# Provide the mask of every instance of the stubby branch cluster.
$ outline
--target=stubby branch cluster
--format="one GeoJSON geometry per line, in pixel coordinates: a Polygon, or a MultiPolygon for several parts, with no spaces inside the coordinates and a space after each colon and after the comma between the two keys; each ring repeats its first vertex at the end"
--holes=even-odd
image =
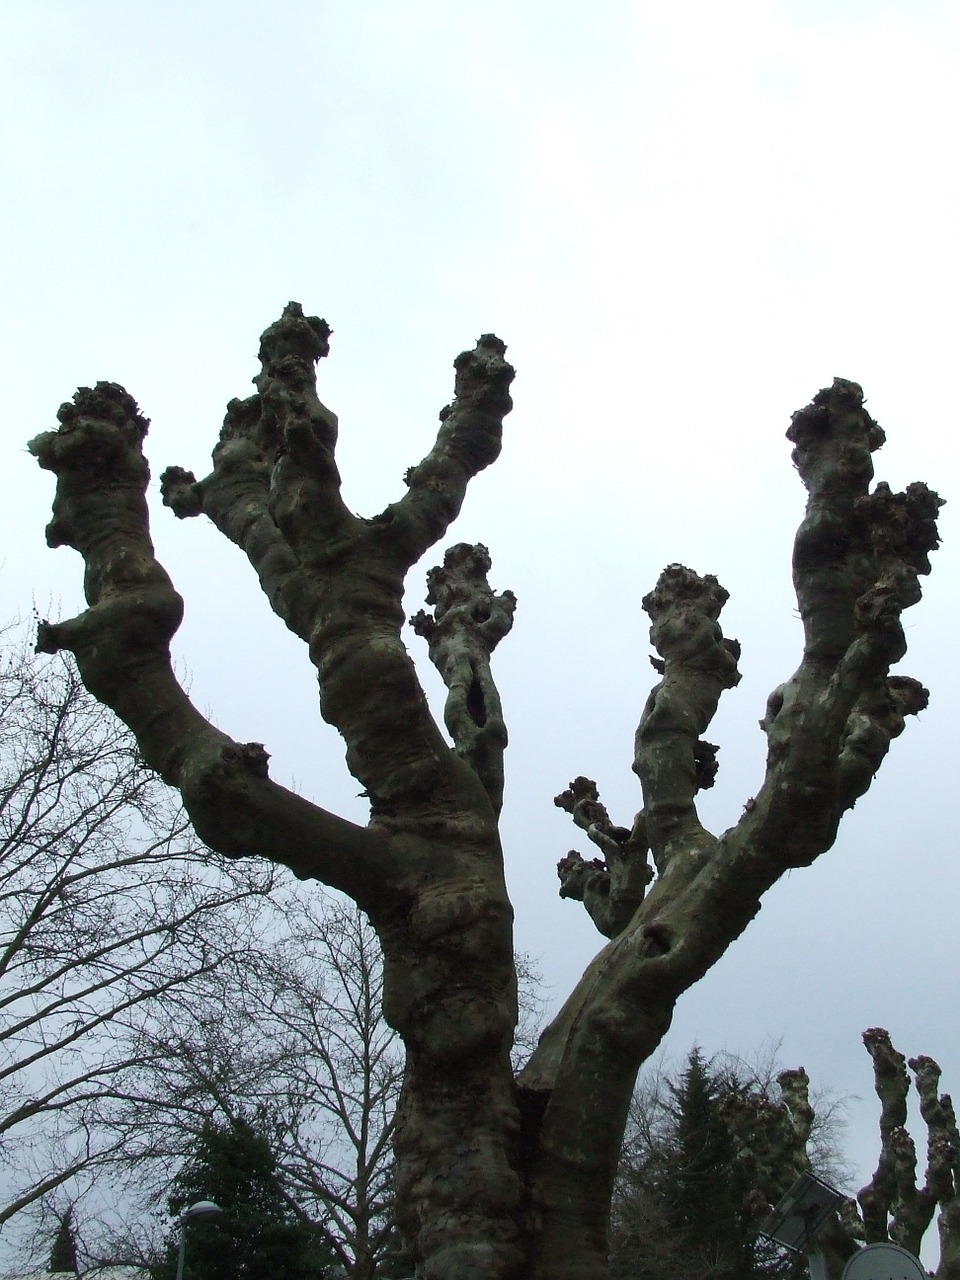
{"type": "Polygon", "coordinates": [[[572,849],[558,864],[558,873],[561,883],[560,896],[581,900],[599,931],[606,937],[614,937],[626,928],[643,899],[647,887],[654,873],[647,859],[648,850],[643,813],[637,815],[631,828],[615,826],[601,802],[595,781],[580,776],[571,782],[569,788],[556,797],[554,803],[573,817],[574,822],[602,852],[602,859],[595,858],[588,861],[572,849]]]}
{"type": "Polygon", "coordinates": [[[716,711],[721,693],[739,683],[739,643],[724,637],[718,619],[728,594],[712,575],[703,578],[680,564],[669,565],[642,603],[652,622],[650,638],[660,657],[650,659],[661,680],[648,697],[636,735],[634,770],[641,780],[645,804],[630,829],[613,827],[599,801],[595,782],[580,778],[555,800],[604,852],[604,860],[585,861],[573,850],[558,864],[562,896],[581,899],[601,933],[611,938],[627,926],[655,874],[646,857],[650,851],[658,874],[664,875],[675,853],[698,862],[715,846],[715,840],[700,824],[694,801],[698,791],[712,787],[717,773],[717,747],[701,738],[716,711]]]}
{"type": "Polygon", "coordinates": [[[862,1244],[892,1241],[917,1257],[936,1213],[940,1244],[940,1259],[935,1274],[940,1280],[955,1280],[960,1262],[960,1132],[950,1095],[938,1093],[941,1069],[931,1057],[921,1056],[908,1060],[893,1046],[889,1033],[880,1027],[866,1030],[861,1038],[873,1062],[874,1085],[880,1104],[880,1153],[875,1173],[854,1200],[845,1198],[834,1221],[825,1228],[819,1241],[827,1256],[829,1275],[839,1276],[845,1260],[862,1244]],[[925,1166],[921,1182],[918,1178],[918,1153],[907,1126],[912,1074],[927,1134],[925,1166]]]}
{"type": "Polygon", "coordinates": [[[429,570],[426,603],[435,607],[432,615],[421,609],[410,621],[415,632],[427,640],[430,658],[440,673],[448,691],[444,714],[445,723],[459,755],[468,761],[483,784],[497,813],[501,810],[503,791],[503,754],[508,740],[500,698],[490,670],[490,656],[496,646],[512,627],[517,597],[509,590],[496,596],[486,580],[492,564],[486,546],[459,543],[446,551],[443,564],[429,570]]]}
{"type": "Polygon", "coordinates": [[[809,493],[806,514],[796,537],[793,563],[796,592],[805,635],[804,656],[797,674],[771,696],[761,724],[768,738],[768,767],[761,814],[757,816],[754,835],[763,843],[782,841],[791,865],[804,865],[832,844],[841,815],[866,791],[890,744],[903,729],[905,718],[926,706],[927,692],[912,678],[890,675],[890,668],[907,652],[900,613],[920,599],[919,576],[930,572],[929,553],[937,546],[936,515],[942,500],[923,484],[911,484],[904,493],[895,495],[882,483],[871,494],[872,452],[883,443],[883,433],[863,407],[863,393],[857,384],[838,379],[794,417],[787,437],[794,443],[793,459],[809,493]]]}
{"type": "MultiPolygon", "coordinates": [[[[954,1280],[960,1260],[960,1133],[950,1095],[938,1093],[941,1069],[931,1057],[921,1056],[908,1060],[893,1046],[888,1031],[873,1027],[862,1034],[873,1063],[875,1089],[880,1103],[880,1154],[876,1172],[854,1199],[844,1199],[834,1219],[823,1228],[818,1242],[826,1256],[829,1276],[839,1276],[847,1259],[863,1244],[892,1241],[918,1257],[924,1237],[939,1209],[940,1262],[935,1274],[942,1280],[954,1280]],[[927,1134],[925,1170],[919,1181],[917,1148],[907,1126],[911,1073],[927,1134]]],[[[732,1094],[723,1103],[737,1143],[737,1159],[748,1167],[756,1190],[755,1204],[744,1206],[762,1214],[785,1194],[795,1176],[811,1167],[808,1147],[816,1116],[809,1099],[809,1083],[803,1068],[779,1074],[780,1102],[732,1094]]]]}
{"type": "MultiPolygon", "coordinates": [[[[320,674],[321,709],[346,737],[349,763],[384,820],[441,792],[458,790],[443,761],[444,749],[399,636],[404,574],[458,513],[470,477],[497,457],[513,373],[500,342],[489,334],[456,361],[455,399],[443,410],[437,442],[425,460],[406,475],[408,494],[370,520],[353,515],[343,502],[335,456],[338,420],[316,395],[314,364],[329,352],[330,327],[292,302],[262,336],[256,395],[229,403],[209,476],[200,480],[183,467],[168,467],[161,479],[162,500],[181,518],[204,514],[249,557],[272,607],[308,646],[320,674]]],[[[88,609],[73,620],[41,628],[41,647],[73,649],[88,685],[134,729],[146,757],[167,781],[180,788],[189,812],[208,843],[226,854],[276,851],[278,858],[368,900],[361,883],[382,880],[374,836],[279,789],[267,778],[267,753],[233,742],[197,712],[172,674],[168,645],[182,618],[182,603],[153,552],[145,501],[149,470],[142,449],[148,423],[127,391],[102,382],[59,410],[60,428],[31,442],[39,462],[59,477],[49,544],[74,546],[85,557],[88,609]],[[279,818],[286,837],[266,837],[279,818]]],[[[488,663],[476,662],[488,719],[471,748],[458,747],[499,801],[503,783],[489,776],[506,738],[488,663]]],[[[509,626],[489,619],[472,643],[489,651],[509,626]]],[[[512,616],[512,596],[492,596],[491,618],[512,616]]],[[[447,638],[457,628],[437,623],[447,638]]]]}
{"type": "Polygon", "coordinates": [[[881,1106],[880,1130],[881,1150],[877,1168],[869,1183],[858,1193],[865,1238],[870,1242],[890,1239],[916,1254],[938,1207],[941,1253],[940,1276],[954,1276],[960,1256],[960,1134],[950,1095],[938,1093],[941,1070],[933,1058],[922,1056],[907,1060],[893,1046],[887,1030],[874,1028],[864,1031],[863,1042],[873,1061],[875,1087],[881,1106]],[[922,1186],[917,1181],[918,1152],[907,1128],[908,1099],[911,1086],[908,1065],[914,1080],[927,1133],[926,1165],[922,1186]]]}

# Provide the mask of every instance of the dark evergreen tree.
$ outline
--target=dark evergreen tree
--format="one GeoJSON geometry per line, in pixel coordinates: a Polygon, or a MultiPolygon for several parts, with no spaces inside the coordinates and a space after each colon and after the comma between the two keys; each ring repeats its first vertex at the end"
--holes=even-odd
{"type": "Polygon", "coordinates": [[[736,1158],[737,1144],[722,1111],[723,1095],[743,1088],[737,1081],[713,1072],[697,1047],[689,1055],[687,1066],[677,1083],[670,1086],[676,1126],[676,1155],[673,1184],[668,1190],[667,1217],[673,1228],[694,1242],[711,1265],[711,1273],[719,1280],[741,1280],[754,1275],[755,1229],[745,1216],[744,1207],[750,1186],[736,1158]]]}
{"type": "Polygon", "coordinates": [[[68,1208],[60,1219],[58,1229],[53,1242],[47,1268],[48,1273],[65,1273],[78,1274],[77,1253],[72,1221],[72,1209],[68,1208]]]}
{"type": "MultiPolygon", "coordinates": [[[[242,1119],[226,1126],[208,1123],[201,1132],[192,1155],[178,1175],[168,1205],[173,1217],[200,1200],[213,1200],[223,1211],[219,1216],[196,1219],[187,1225],[185,1280],[319,1280],[329,1274],[332,1260],[315,1225],[299,1216],[286,1195],[277,1171],[276,1157],[267,1138],[242,1119]]],[[[178,1224],[165,1255],[152,1270],[152,1280],[172,1280],[176,1273],[180,1228],[178,1224]]]]}

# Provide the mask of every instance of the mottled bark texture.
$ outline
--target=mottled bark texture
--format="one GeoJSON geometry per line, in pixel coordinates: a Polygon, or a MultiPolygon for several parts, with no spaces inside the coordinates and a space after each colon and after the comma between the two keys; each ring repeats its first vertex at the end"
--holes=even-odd
{"type": "Polygon", "coordinates": [[[517,598],[510,590],[495,596],[486,579],[492,563],[485,546],[460,543],[446,551],[443,566],[429,570],[426,603],[435,607],[432,616],[421,610],[410,621],[415,632],[427,639],[430,658],[439,671],[448,690],[443,720],[459,755],[467,761],[482,782],[498,815],[501,809],[503,793],[503,753],[508,741],[499,695],[491,673],[490,658],[493,649],[512,627],[517,598]]]}
{"type": "MultiPolygon", "coordinates": [[[[631,917],[588,969],[520,1076],[531,1110],[539,1110],[533,1188],[544,1228],[539,1244],[543,1275],[595,1275],[586,1262],[577,1271],[563,1259],[583,1256],[583,1239],[603,1257],[602,1209],[614,1177],[616,1151],[634,1066],[651,1054],[669,1025],[676,998],[704,974],[757,913],[762,895],[786,870],[808,864],[832,845],[842,814],[865,792],[905,717],[926,705],[927,692],[915,680],[888,674],[906,650],[899,613],[919,598],[918,576],[929,571],[928,553],[937,545],[935,518],[941,500],[921,484],[895,496],[882,484],[871,492],[872,453],[884,436],[865,410],[859,386],[839,379],[794,416],[788,433],[795,463],[810,496],[794,547],[794,579],[804,631],[804,651],[798,671],[770,697],[762,724],[768,744],[765,778],[735,827],[717,837],[700,824],[694,797],[714,779],[716,749],[702,740],[723,690],[736,685],[738,646],[721,633],[718,618],[727,595],[714,579],[671,565],[645,600],[661,680],[649,696],[637,731],[635,764],[645,804],[631,832],[643,831],[658,876],[631,917]]],[[[570,786],[572,811],[589,786],[582,778],[570,786]]],[[[570,892],[570,855],[560,864],[561,892],[570,892]]],[[[594,864],[593,875],[612,879],[609,870],[594,864]]]]}
{"type": "Polygon", "coordinates": [[[408,1059],[397,1125],[398,1215],[424,1276],[437,1280],[602,1277],[606,1268],[606,1220],[622,1130],[636,1070],[667,1030],[676,998],[708,969],[757,912],[761,894],[788,868],[807,864],[832,844],[841,814],[866,789],[891,740],[927,698],[920,685],[888,673],[904,651],[899,612],[918,598],[939,500],[922,486],[870,493],[871,452],[883,439],[854,384],[838,381],[795,417],[789,434],[810,499],[795,549],[795,578],[807,639],[800,669],[771,699],[763,723],[769,744],[766,780],[734,829],[717,838],[698,821],[695,794],[714,780],[716,749],[702,739],[722,692],[738,683],[738,644],[723,637],[718,620],[726,594],[716,580],[672,564],[645,600],[661,678],[641,714],[634,767],[644,791],[642,813],[628,828],[612,824],[591,781],[578,778],[558,800],[604,855],[589,866],[570,854],[561,865],[562,893],[582,900],[610,941],[592,964],[515,1082],[509,1054],[517,1014],[511,926],[497,826],[506,730],[490,667],[490,652],[511,627],[515,600],[489,588],[487,550],[460,544],[430,574],[428,604],[415,622],[446,685],[448,742],[432,717],[401,637],[404,575],[457,516],[469,479],[497,458],[513,373],[500,340],[488,335],[456,360],[455,398],[443,412],[435,446],[406,476],[407,493],[371,519],[353,515],[342,500],[335,456],[337,420],[316,395],[314,365],[328,350],[330,327],[291,304],[263,336],[255,395],[230,403],[208,477],[170,467],[160,481],[165,503],[180,517],[204,515],[246,553],[274,610],[303,641],[318,672],[321,714],[344,736],[347,764],[370,800],[370,822],[361,828],[274,784],[262,745],[235,743],[198,713],[173,675],[168,649],[183,608],[149,541],[146,501],[145,420],[123,388],[102,382],[59,410],[60,429],[36,438],[30,448],[59,481],[48,541],[75,547],[85,559],[87,610],[74,619],[41,627],[40,648],[73,650],[86,685],[132,728],[148,763],[177,788],[202,839],[227,856],[260,854],[345,891],[369,914],[384,947],[385,1015],[403,1037],[408,1059]]]}

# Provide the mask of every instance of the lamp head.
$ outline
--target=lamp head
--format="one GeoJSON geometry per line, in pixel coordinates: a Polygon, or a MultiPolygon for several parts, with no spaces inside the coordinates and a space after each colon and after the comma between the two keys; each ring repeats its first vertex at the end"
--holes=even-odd
{"type": "Polygon", "coordinates": [[[216,1216],[223,1212],[220,1206],[210,1200],[200,1200],[182,1211],[179,1216],[180,1223],[186,1223],[200,1218],[216,1216]]]}

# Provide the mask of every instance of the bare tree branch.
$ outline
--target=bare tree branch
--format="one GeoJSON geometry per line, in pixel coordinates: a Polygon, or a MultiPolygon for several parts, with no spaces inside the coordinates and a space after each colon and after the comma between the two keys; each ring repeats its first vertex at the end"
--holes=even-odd
{"type": "Polygon", "coordinates": [[[558,864],[558,875],[561,881],[560,896],[581,900],[599,931],[607,937],[615,937],[626,928],[643,899],[654,872],[647,859],[649,850],[644,813],[638,813],[631,829],[614,825],[600,800],[596,783],[581,776],[572,781],[568,789],[555,797],[554,804],[572,815],[575,823],[603,853],[603,858],[586,861],[575,851],[570,851],[558,864]]]}
{"type": "Polygon", "coordinates": [[[702,828],[693,803],[697,789],[712,779],[712,755],[699,746],[723,690],[736,684],[739,646],[724,639],[716,619],[727,595],[714,580],[671,565],[646,601],[663,678],[648,700],[638,728],[636,770],[643,784],[645,824],[659,874],[630,925],[592,963],[519,1077],[534,1110],[542,1112],[538,1174],[557,1232],[555,1244],[545,1246],[545,1266],[556,1264],[571,1247],[570,1222],[593,1232],[592,1245],[601,1256],[604,1244],[586,1188],[596,1189],[598,1204],[608,1197],[615,1169],[611,1154],[624,1119],[634,1071],[661,1041],[677,997],[709,969],[759,910],[760,897],[789,867],[808,864],[833,844],[842,813],[861,795],[906,716],[924,704],[918,685],[888,671],[906,652],[899,613],[920,598],[918,575],[929,571],[928,553],[936,546],[935,516],[941,500],[920,484],[895,498],[882,486],[870,495],[871,455],[883,435],[863,409],[861,388],[839,379],[794,417],[788,435],[810,499],[795,544],[794,575],[806,639],[798,673],[771,696],[762,725],[769,741],[763,787],[747,804],[738,824],[718,839],[702,828]]]}
{"type": "Polygon", "coordinates": [[[148,425],[131,396],[114,384],[83,389],[59,411],[61,429],[38,437],[29,445],[41,464],[59,476],[53,519],[46,532],[50,546],[71,545],[85,556],[88,611],[67,622],[41,624],[37,648],[44,652],[73,651],[87,687],[133,730],[146,762],[180,791],[196,831],[211,847],[228,856],[263,853],[301,875],[324,875],[329,882],[362,895],[363,885],[380,864],[381,847],[375,836],[313,805],[272,782],[267,775],[267,754],[260,744],[238,744],[213,727],[193,706],[173,674],[168,645],[182,618],[182,603],[153,554],[144,491],[150,474],[141,449],[148,425]]]}
{"type": "Polygon", "coordinates": [[[195,993],[227,965],[240,966],[249,940],[247,924],[274,878],[268,868],[218,863],[194,840],[181,812],[139,758],[132,743],[109,712],[86,693],[69,664],[40,662],[10,633],[0,654],[0,1033],[2,1221],[38,1205],[49,1193],[124,1160],[129,1148],[108,1122],[107,1110],[122,1105],[133,1078],[148,1062],[138,1042],[140,1025],[184,991],[195,993]]]}

